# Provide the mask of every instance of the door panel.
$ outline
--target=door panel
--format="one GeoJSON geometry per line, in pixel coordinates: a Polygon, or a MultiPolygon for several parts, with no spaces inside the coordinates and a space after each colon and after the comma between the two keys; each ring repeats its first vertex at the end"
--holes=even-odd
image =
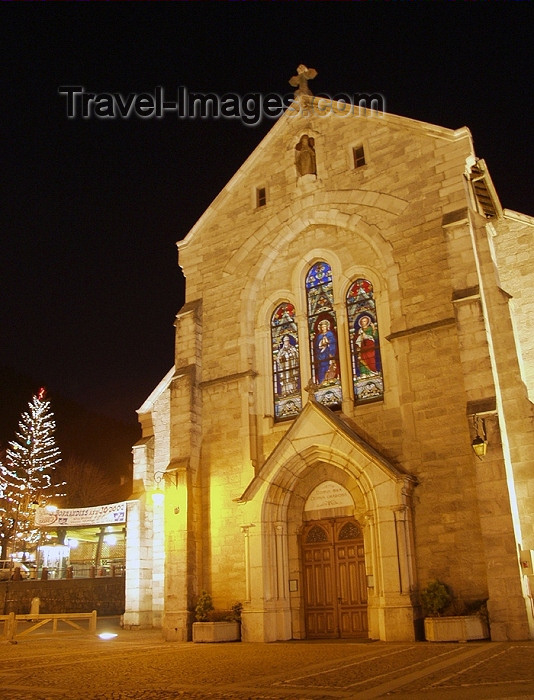
{"type": "Polygon", "coordinates": [[[333,569],[333,551],[331,545],[326,546],[322,543],[304,550],[305,594],[306,624],[309,637],[335,637],[336,628],[334,610],[334,599],[332,582],[334,574],[333,569]]]}
{"type": "Polygon", "coordinates": [[[308,638],[350,637],[367,637],[367,595],[363,538],[361,531],[356,521],[344,519],[314,522],[303,531],[302,555],[304,567],[304,595],[306,628],[308,638]]]}

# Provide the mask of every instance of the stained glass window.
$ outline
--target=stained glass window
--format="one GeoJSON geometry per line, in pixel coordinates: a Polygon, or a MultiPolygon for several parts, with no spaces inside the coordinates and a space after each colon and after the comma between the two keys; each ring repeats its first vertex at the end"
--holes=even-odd
{"type": "Polygon", "coordinates": [[[377,316],[372,283],[368,280],[361,278],[351,284],[347,294],[346,303],[347,308],[354,392],[355,402],[378,400],[383,397],[384,389],[379,339],[377,316]]]}
{"type": "Polygon", "coordinates": [[[298,335],[294,306],[287,302],[283,302],[275,310],[271,319],[271,340],[273,371],[273,382],[275,417],[278,420],[295,417],[301,411],[302,405],[300,374],[300,361],[298,335]]]}
{"type": "Polygon", "coordinates": [[[332,408],[340,407],[342,400],[342,394],[340,376],[339,347],[336,316],[333,306],[333,288],[331,267],[325,262],[319,262],[311,267],[306,278],[306,284],[308,315],[308,323],[312,376],[313,382],[316,386],[314,395],[317,401],[332,408]]]}

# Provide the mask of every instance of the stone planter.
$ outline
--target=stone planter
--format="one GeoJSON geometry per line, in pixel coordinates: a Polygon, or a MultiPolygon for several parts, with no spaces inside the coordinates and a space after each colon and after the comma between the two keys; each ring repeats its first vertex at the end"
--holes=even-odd
{"type": "Polygon", "coordinates": [[[481,617],[477,615],[470,615],[468,616],[432,617],[424,618],[425,637],[427,641],[441,642],[446,641],[455,641],[460,642],[474,640],[489,639],[489,630],[487,622],[481,617]]]}
{"type": "Polygon", "coordinates": [[[192,626],[192,641],[198,643],[221,642],[240,641],[241,637],[240,623],[236,621],[222,621],[218,622],[195,622],[192,626]]]}

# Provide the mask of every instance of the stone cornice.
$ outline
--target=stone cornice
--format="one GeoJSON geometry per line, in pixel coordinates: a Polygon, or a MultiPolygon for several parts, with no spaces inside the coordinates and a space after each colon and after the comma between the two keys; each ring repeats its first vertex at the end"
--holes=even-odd
{"type": "Polygon", "coordinates": [[[406,336],[434,330],[435,329],[447,326],[453,325],[457,322],[453,316],[448,318],[442,319],[425,324],[420,325],[398,331],[386,336],[386,340],[391,341],[406,336]]]}
{"type": "Polygon", "coordinates": [[[224,383],[232,381],[239,380],[246,377],[250,377],[254,378],[259,375],[257,371],[251,370],[246,370],[246,371],[218,377],[200,382],[199,385],[202,389],[203,388],[217,384],[224,383]]]}

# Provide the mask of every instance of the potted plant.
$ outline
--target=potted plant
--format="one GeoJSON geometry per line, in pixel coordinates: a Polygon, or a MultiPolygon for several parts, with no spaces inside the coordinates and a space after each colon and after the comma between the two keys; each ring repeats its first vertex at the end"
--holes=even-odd
{"type": "Polygon", "coordinates": [[[240,641],[241,635],[240,623],[242,603],[237,603],[228,611],[215,611],[211,595],[203,590],[197,600],[195,611],[195,621],[192,627],[192,634],[193,642],[215,642],[240,641]]]}
{"type": "Polygon", "coordinates": [[[435,580],[430,582],[421,592],[421,600],[424,616],[425,637],[427,641],[464,641],[485,639],[489,638],[489,628],[485,601],[474,601],[469,604],[455,600],[449,588],[442,582],[435,580]]]}

